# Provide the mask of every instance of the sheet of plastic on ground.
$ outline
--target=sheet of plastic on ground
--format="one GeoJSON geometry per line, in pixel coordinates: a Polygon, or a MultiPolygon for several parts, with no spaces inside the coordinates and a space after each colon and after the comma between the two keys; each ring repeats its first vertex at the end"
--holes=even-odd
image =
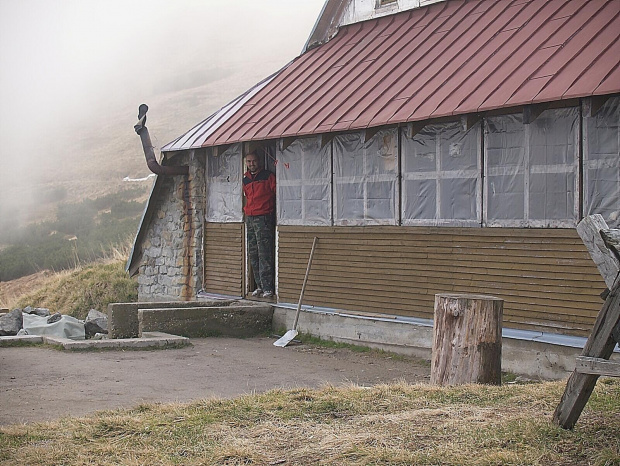
{"type": "Polygon", "coordinates": [[[51,336],[76,340],[85,340],[85,328],[83,322],[71,316],[63,315],[57,321],[50,323],[47,322],[50,317],[43,317],[32,314],[23,313],[23,329],[22,334],[28,335],[47,336],[51,336]]]}

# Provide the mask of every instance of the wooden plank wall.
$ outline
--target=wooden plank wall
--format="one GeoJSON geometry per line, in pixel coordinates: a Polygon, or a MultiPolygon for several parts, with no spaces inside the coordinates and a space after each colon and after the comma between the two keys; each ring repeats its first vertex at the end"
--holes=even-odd
{"type": "Polygon", "coordinates": [[[606,287],[580,238],[574,229],[447,228],[427,227],[308,227],[279,226],[278,277],[279,302],[297,303],[313,238],[320,237],[303,303],[332,308],[427,318],[433,318],[434,294],[442,292],[457,292],[490,294],[504,299],[504,327],[544,331],[572,335],[587,336],[603,303],[599,295],[606,287]]]}
{"type": "Polygon", "coordinates": [[[205,223],[205,230],[204,250],[205,278],[204,288],[207,292],[233,296],[243,296],[245,271],[244,270],[244,223],[205,223]]]}

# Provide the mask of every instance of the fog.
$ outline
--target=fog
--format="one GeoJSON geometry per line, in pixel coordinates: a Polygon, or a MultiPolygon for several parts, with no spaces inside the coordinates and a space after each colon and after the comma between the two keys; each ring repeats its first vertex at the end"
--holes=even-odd
{"type": "MultiPolygon", "coordinates": [[[[0,0],[0,204],[5,203],[17,187],[45,180],[48,164],[61,165],[65,162],[57,151],[48,150],[52,141],[70,141],[77,125],[97,125],[100,115],[112,115],[130,105],[137,110],[137,105],[155,95],[179,91],[219,77],[230,75],[247,76],[247,88],[299,55],[323,6],[324,0],[165,0],[0,0]]],[[[238,95],[237,89],[230,89],[229,100],[238,95]]]]}

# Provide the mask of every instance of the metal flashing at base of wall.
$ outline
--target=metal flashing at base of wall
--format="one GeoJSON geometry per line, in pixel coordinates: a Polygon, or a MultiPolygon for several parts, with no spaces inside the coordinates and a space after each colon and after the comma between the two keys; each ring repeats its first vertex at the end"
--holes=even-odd
{"type": "MultiPolygon", "coordinates": [[[[346,343],[361,345],[396,353],[430,360],[433,335],[433,320],[387,315],[380,316],[323,308],[303,307],[297,329],[301,332],[325,339],[346,343]]],[[[567,377],[575,368],[575,359],[580,353],[587,339],[580,337],[575,337],[538,332],[510,329],[502,329],[502,370],[537,379],[561,379],[567,377]]],[[[273,329],[292,328],[295,312],[295,305],[279,304],[274,306],[273,329]]],[[[620,352],[616,346],[614,358],[620,359],[620,352]]]]}

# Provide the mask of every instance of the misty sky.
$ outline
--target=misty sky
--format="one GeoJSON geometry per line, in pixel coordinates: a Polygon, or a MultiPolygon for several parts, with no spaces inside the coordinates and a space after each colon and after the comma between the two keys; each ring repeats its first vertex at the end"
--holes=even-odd
{"type": "MultiPolygon", "coordinates": [[[[25,176],[27,167],[44,153],[29,150],[80,118],[89,118],[95,111],[110,112],[129,101],[139,102],[156,93],[174,89],[171,83],[180,82],[196,70],[213,69],[245,69],[272,62],[264,76],[275,71],[300,53],[324,4],[323,0],[0,0],[0,193],[8,181],[25,176]]],[[[252,78],[247,87],[257,82],[252,78]]]]}

